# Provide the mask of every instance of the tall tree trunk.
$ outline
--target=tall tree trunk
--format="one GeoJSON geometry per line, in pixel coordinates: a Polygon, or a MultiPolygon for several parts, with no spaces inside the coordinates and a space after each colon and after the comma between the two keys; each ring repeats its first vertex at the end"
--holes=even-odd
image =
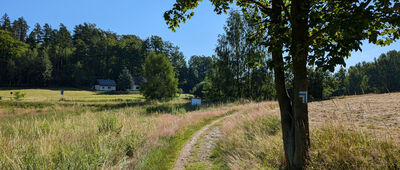
{"type": "Polygon", "coordinates": [[[282,134],[283,139],[285,156],[286,160],[285,164],[286,168],[290,168],[294,161],[293,158],[295,148],[294,143],[294,136],[293,115],[291,99],[290,98],[285,85],[284,63],[282,53],[283,55],[283,44],[279,42],[278,38],[283,33],[281,28],[282,24],[282,0],[273,0],[272,3],[271,27],[268,30],[270,31],[269,34],[273,35],[271,40],[274,45],[272,49],[272,57],[274,66],[275,86],[278,98],[281,116],[282,134]]]}
{"type": "Polygon", "coordinates": [[[305,0],[292,0],[292,6],[291,15],[293,19],[292,23],[292,35],[291,54],[293,57],[293,72],[294,76],[293,85],[293,94],[292,99],[290,98],[285,85],[284,63],[282,55],[283,44],[279,43],[278,38],[283,33],[281,29],[279,29],[282,24],[282,0],[273,0],[272,3],[271,28],[269,28],[270,34],[275,38],[271,39],[273,46],[272,50],[272,56],[274,65],[275,83],[281,114],[282,131],[286,163],[285,168],[290,169],[304,169],[305,167],[308,156],[308,149],[310,145],[309,135],[308,114],[307,103],[302,101],[304,100],[298,96],[301,91],[307,92],[307,73],[306,66],[308,54],[308,44],[306,43],[308,38],[308,25],[307,21],[308,11],[308,5],[305,0]]]}
{"type": "Polygon", "coordinates": [[[294,139],[295,148],[293,158],[293,163],[292,165],[294,169],[304,169],[308,155],[308,150],[310,145],[309,132],[308,111],[307,102],[303,100],[300,96],[300,92],[307,92],[307,71],[306,66],[308,54],[308,19],[309,5],[307,0],[292,0],[292,6],[291,15],[293,19],[292,24],[292,35],[291,54],[293,57],[293,71],[294,75],[293,86],[293,93],[294,91],[293,100],[294,125],[295,133],[294,139]]]}

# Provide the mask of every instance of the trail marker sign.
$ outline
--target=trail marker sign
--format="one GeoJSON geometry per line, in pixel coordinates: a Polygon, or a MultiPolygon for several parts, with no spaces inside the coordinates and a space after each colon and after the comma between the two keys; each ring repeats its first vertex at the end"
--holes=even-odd
{"type": "Polygon", "coordinates": [[[200,106],[201,104],[201,99],[199,98],[192,98],[192,104],[191,102],[192,106],[200,106]]]}
{"type": "Polygon", "coordinates": [[[299,93],[299,97],[302,98],[302,102],[305,103],[307,103],[307,91],[300,91],[299,93]]]}

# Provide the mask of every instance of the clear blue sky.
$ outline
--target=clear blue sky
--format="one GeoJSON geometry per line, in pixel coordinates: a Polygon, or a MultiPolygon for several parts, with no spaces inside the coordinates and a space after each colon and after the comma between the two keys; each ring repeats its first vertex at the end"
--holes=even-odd
{"type": "MultiPolygon", "coordinates": [[[[227,17],[226,15],[216,15],[210,2],[206,0],[201,3],[199,8],[195,9],[196,15],[186,23],[183,23],[176,33],[169,30],[163,18],[163,13],[167,10],[171,8],[175,0],[117,0],[113,1],[107,0],[4,0],[0,8],[0,15],[7,13],[13,21],[16,18],[23,16],[31,27],[37,22],[41,24],[48,23],[57,29],[61,22],[72,32],[74,26],[85,22],[94,23],[100,28],[104,30],[109,30],[119,34],[134,34],[144,39],[152,35],[158,35],[167,40],[179,46],[181,50],[187,58],[193,55],[202,55],[211,56],[214,52],[218,35],[223,33],[223,26],[227,17]]],[[[352,57],[347,60],[347,66],[353,65],[361,61],[373,61],[374,58],[390,50],[400,50],[400,40],[387,47],[381,47],[366,43],[362,46],[363,52],[353,52],[352,57]]]]}

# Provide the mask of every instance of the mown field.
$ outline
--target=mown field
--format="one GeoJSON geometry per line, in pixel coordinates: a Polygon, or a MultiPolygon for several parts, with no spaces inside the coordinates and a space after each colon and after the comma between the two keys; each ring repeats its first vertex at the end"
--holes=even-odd
{"type": "MultiPolygon", "coordinates": [[[[212,152],[211,160],[215,169],[279,169],[282,165],[283,154],[279,114],[276,102],[267,102],[255,103],[251,102],[214,105],[204,105],[200,107],[192,107],[187,95],[183,95],[169,102],[146,102],[141,94],[108,94],[68,89],[62,97],[59,89],[51,90],[36,89],[16,90],[2,89],[0,93],[1,98],[0,105],[0,169],[171,169],[181,149],[194,133],[214,120],[227,115],[231,115],[220,123],[221,138],[216,141],[216,147],[212,152]],[[23,99],[17,100],[10,98],[10,91],[27,93],[23,99]]],[[[325,101],[310,103],[311,143],[309,169],[398,169],[400,165],[400,92],[391,94],[367,95],[343,97],[325,101]]]]}
{"type": "MultiPolygon", "coordinates": [[[[309,110],[311,147],[310,150],[310,157],[307,169],[400,169],[400,93],[390,93],[388,94],[370,94],[366,95],[342,97],[324,101],[309,103],[309,110]]],[[[221,125],[222,137],[218,142],[212,156],[216,169],[278,169],[282,167],[283,153],[283,147],[280,128],[279,110],[272,110],[256,108],[247,112],[247,113],[231,117],[221,125]]]]}

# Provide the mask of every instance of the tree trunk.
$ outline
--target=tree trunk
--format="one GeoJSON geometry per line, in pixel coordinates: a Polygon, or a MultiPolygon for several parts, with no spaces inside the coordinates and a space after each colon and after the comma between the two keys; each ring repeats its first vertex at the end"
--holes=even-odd
{"type": "Polygon", "coordinates": [[[273,0],[272,3],[271,27],[269,29],[269,34],[273,37],[271,40],[274,45],[272,49],[272,58],[274,66],[275,86],[277,94],[280,109],[282,130],[282,135],[284,146],[285,157],[286,159],[284,165],[286,168],[290,168],[294,161],[293,158],[295,146],[294,143],[294,133],[292,104],[288,93],[285,84],[284,63],[282,53],[283,55],[283,44],[278,42],[278,38],[281,33],[282,35],[282,30],[280,29],[282,18],[281,14],[282,10],[282,0],[273,0]]]}
{"type": "Polygon", "coordinates": [[[307,21],[308,11],[308,4],[303,0],[292,0],[292,6],[291,15],[293,19],[292,23],[292,35],[291,54],[293,57],[293,72],[294,76],[293,85],[293,94],[292,99],[290,98],[285,85],[284,62],[282,55],[283,44],[278,41],[280,34],[284,34],[280,28],[282,19],[282,0],[272,0],[272,6],[271,25],[269,29],[270,36],[272,34],[271,44],[275,44],[272,50],[272,57],[274,65],[275,83],[281,115],[282,131],[285,155],[286,160],[284,165],[286,169],[304,169],[306,165],[306,161],[308,157],[308,149],[310,145],[309,134],[308,115],[307,102],[303,102],[302,98],[298,97],[301,91],[307,92],[307,73],[306,66],[308,54],[308,44],[306,43],[308,38],[308,25],[307,21]]]}
{"type": "Polygon", "coordinates": [[[300,92],[307,92],[307,71],[306,67],[308,54],[308,15],[309,5],[307,0],[292,0],[292,6],[291,15],[293,19],[292,28],[292,35],[291,54],[293,57],[293,71],[294,75],[293,86],[293,93],[294,91],[293,100],[294,126],[295,131],[294,142],[295,148],[293,158],[293,163],[292,165],[294,169],[305,169],[306,161],[308,157],[308,150],[310,145],[309,132],[308,114],[307,99],[303,100],[300,96],[300,92]]]}

